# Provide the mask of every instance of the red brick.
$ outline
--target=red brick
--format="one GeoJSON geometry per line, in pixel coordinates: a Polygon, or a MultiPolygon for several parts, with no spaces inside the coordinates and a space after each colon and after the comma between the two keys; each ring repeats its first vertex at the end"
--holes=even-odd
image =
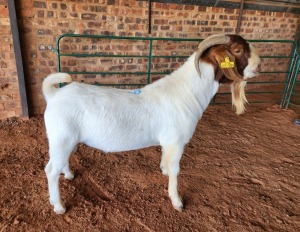
{"type": "Polygon", "coordinates": [[[43,18],[45,15],[45,11],[41,10],[39,10],[37,11],[37,15],[39,18],[43,18]]]}
{"type": "Polygon", "coordinates": [[[33,4],[34,7],[37,8],[47,8],[47,3],[42,1],[34,1],[33,4]]]}
{"type": "Polygon", "coordinates": [[[0,18],[4,18],[9,16],[8,13],[8,8],[9,7],[0,5],[0,18]]]}
{"type": "Polygon", "coordinates": [[[186,5],[184,8],[184,10],[189,10],[190,11],[195,9],[195,6],[193,5],[186,5]]]}
{"type": "Polygon", "coordinates": [[[0,0],[0,5],[7,5],[7,0],[0,0]]]}
{"type": "Polygon", "coordinates": [[[112,5],[117,4],[115,0],[107,0],[107,5],[112,5]]]}
{"type": "Polygon", "coordinates": [[[60,3],[60,9],[63,10],[67,10],[68,8],[68,6],[64,3],[60,3]]]}
{"type": "Polygon", "coordinates": [[[283,17],[284,15],[284,13],[282,12],[276,12],[276,17],[283,17]]]}
{"type": "Polygon", "coordinates": [[[92,14],[84,13],[85,14],[81,14],[81,19],[88,20],[95,20],[97,16],[96,14],[92,14]]]}
{"type": "Polygon", "coordinates": [[[213,13],[223,13],[225,9],[223,8],[212,7],[211,10],[213,13]]]}
{"type": "Polygon", "coordinates": [[[5,45],[1,45],[0,50],[2,52],[9,52],[11,49],[11,45],[9,44],[3,44],[5,45]]]}
{"type": "Polygon", "coordinates": [[[17,116],[20,114],[18,113],[17,112],[13,110],[14,111],[10,110],[4,110],[0,111],[0,119],[3,119],[17,116]]]}
{"type": "Polygon", "coordinates": [[[34,17],[35,14],[33,10],[31,9],[24,9],[20,11],[22,17],[31,17],[29,18],[34,17]]]}
{"type": "MultiPolygon", "coordinates": [[[[229,14],[234,14],[236,10],[234,9],[229,8],[225,8],[224,11],[224,13],[229,14]]],[[[239,13],[239,10],[238,11],[239,13]]]]}
{"type": "Polygon", "coordinates": [[[207,11],[207,7],[201,6],[199,6],[198,9],[198,11],[204,12],[207,11]]]}
{"type": "Polygon", "coordinates": [[[33,0],[28,0],[24,1],[18,1],[17,7],[20,9],[32,9],[34,5],[34,4],[33,0]]]}

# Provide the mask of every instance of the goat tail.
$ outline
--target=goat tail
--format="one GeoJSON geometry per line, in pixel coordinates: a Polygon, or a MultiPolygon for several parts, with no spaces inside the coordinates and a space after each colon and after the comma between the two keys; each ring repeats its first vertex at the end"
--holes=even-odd
{"type": "Polygon", "coordinates": [[[47,102],[53,97],[55,96],[55,94],[60,90],[54,86],[60,83],[67,83],[72,82],[72,79],[70,75],[66,73],[53,73],[55,74],[51,74],[44,79],[42,86],[42,91],[47,102]]]}

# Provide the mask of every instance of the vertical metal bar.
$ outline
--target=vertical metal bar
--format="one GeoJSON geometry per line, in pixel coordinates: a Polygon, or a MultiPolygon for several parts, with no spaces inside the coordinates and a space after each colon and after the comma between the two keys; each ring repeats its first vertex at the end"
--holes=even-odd
{"type": "Polygon", "coordinates": [[[60,59],[60,54],[61,53],[57,52],[57,63],[58,63],[57,67],[57,71],[60,72],[61,72],[61,68],[60,59]]]}
{"type": "Polygon", "coordinates": [[[241,21],[243,13],[244,7],[244,0],[241,0],[240,10],[237,23],[236,34],[239,34],[240,32],[241,21]]]}
{"type": "Polygon", "coordinates": [[[59,37],[56,41],[56,47],[55,51],[57,54],[57,71],[60,72],[61,72],[61,68],[60,57],[60,48],[59,44],[62,37],[59,37]]]}
{"type": "MultiPolygon", "coordinates": [[[[57,72],[61,72],[61,61],[60,48],[60,44],[59,46],[60,41],[63,37],[64,36],[60,36],[56,41],[56,49],[53,49],[54,53],[55,51],[57,55],[57,72]]],[[[62,85],[61,83],[60,83],[58,85],[61,89],[62,85]]]]}
{"type": "Polygon", "coordinates": [[[148,1],[148,34],[151,34],[151,29],[152,25],[151,21],[152,19],[151,17],[152,13],[151,15],[152,11],[152,3],[151,2],[153,1],[149,0],[148,1]]]}
{"type": "Polygon", "coordinates": [[[147,84],[150,84],[151,80],[151,73],[152,59],[152,55],[153,41],[151,38],[149,41],[149,48],[148,63],[147,78],[147,84]]]}
{"type": "Polygon", "coordinates": [[[18,79],[19,87],[19,91],[21,102],[22,117],[27,118],[29,118],[28,105],[26,90],[26,86],[24,73],[22,55],[21,50],[19,33],[17,19],[16,15],[15,0],[9,0],[8,2],[7,0],[10,19],[11,28],[13,40],[14,49],[16,64],[18,79]]]}

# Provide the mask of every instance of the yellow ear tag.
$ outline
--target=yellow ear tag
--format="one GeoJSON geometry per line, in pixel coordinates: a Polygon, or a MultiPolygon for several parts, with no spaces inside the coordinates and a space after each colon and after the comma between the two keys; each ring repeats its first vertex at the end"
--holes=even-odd
{"type": "Polygon", "coordinates": [[[223,62],[221,62],[221,68],[234,68],[234,64],[235,65],[233,61],[230,61],[229,57],[225,57],[225,61],[223,62]]]}

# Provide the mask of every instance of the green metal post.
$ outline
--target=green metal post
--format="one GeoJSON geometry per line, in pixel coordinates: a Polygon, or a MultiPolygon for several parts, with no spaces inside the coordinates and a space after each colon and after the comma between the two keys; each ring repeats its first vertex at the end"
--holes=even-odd
{"type": "Polygon", "coordinates": [[[148,60],[147,79],[147,84],[150,84],[151,82],[151,74],[152,58],[152,52],[153,44],[153,40],[150,40],[149,43],[149,53],[148,60]]]}
{"type": "Polygon", "coordinates": [[[58,37],[56,43],[56,47],[55,51],[57,54],[57,71],[60,72],[61,72],[61,61],[60,46],[60,40],[65,36],[63,35],[62,35],[58,37]]]}

